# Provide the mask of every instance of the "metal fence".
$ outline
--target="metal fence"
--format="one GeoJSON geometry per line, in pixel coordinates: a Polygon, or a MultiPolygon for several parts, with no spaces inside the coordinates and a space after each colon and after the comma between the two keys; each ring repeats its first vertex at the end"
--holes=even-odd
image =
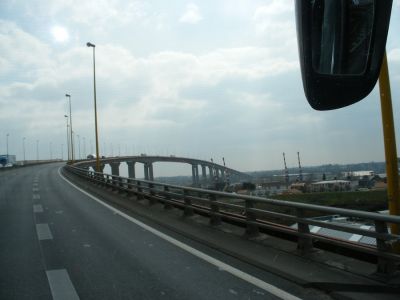
{"type": "Polygon", "coordinates": [[[395,272],[400,260],[400,254],[393,248],[400,243],[400,236],[390,233],[389,228],[391,224],[400,225],[400,217],[362,211],[299,203],[216,191],[197,188],[185,187],[111,175],[96,172],[83,168],[67,165],[63,169],[95,183],[129,195],[135,196],[139,199],[147,199],[151,204],[156,202],[163,203],[166,208],[175,207],[182,209],[184,215],[189,216],[198,213],[209,217],[210,224],[214,226],[220,225],[223,221],[234,222],[244,227],[245,234],[249,236],[257,236],[261,230],[265,230],[291,236],[297,240],[297,248],[301,254],[306,254],[312,252],[318,241],[335,246],[335,248],[349,250],[358,253],[376,257],[377,271],[381,273],[390,274],[395,272]],[[310,212],[316,212],[329,215],[338,215],[367,221],[373,224],[373,230],[353,227],[346,224],[324,222],[317,219],[304,217],[310,212]],[[375,245],[363,245],[359,243],[317,234],[310,232],[310,226],[314,226],[369,237],[376,240],[375,245]],[[290,213],[284,213],[262,208],[263,204],[272,207],[286,207],[290,213]],[[297,223],[296,227],[286,226],[273,221],[278,219],[290,223],[297,223]]]}

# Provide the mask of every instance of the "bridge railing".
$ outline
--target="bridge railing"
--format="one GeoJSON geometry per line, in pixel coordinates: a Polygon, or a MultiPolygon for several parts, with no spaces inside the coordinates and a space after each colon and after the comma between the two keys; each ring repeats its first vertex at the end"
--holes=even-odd
{"type": "Polygon", "coordinates": [[[174,206],[182,209],[184,216],[190,216],[196,213],[208,216],[210,225],[217,226],[225,222],[235,223],[244,227],[244,233],[251,238],[258,235],[260,231],[282,235],[297,240],[297,248],[301,254],[305,255],[313,252],[319,243],[333,245],[337,251],[350,250],[357,254],[365,254],[369,257],[375,257],[378,273],[394,273],[400,261],[400,255],[394,249],[400,242],[400,236],[390,233],[390,224],[396,224],[400,227],[400,217],[369,212],[292,202],[258,197],[196,188],[179,186],[129,178],[100,173],[77,167],[66,165],[65,170],[98,184],[140,199],[147,199],[150,204],[163,203],[166,209],[174,206]],[[340,232],[373,238],[377,243],[369,245],[315,233],[310,230],[310,226],[316,226],[340,232]],[[365,221],[372,225],[366,229],[343,223],[333,223],[313,218],[306,217],[310,212],[328,215],[337,215],[365,221]],[[268,208],[285,208],[278,211],[268,208]],[[297,224],[297,226],[290,226],[286,224],[297,224]]]}

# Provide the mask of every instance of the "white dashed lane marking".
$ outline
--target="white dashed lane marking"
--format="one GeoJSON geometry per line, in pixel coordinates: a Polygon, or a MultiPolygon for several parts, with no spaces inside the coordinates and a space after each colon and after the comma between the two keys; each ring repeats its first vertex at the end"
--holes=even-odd
{"type": "Polygon", "coordinates": [[[53,239],[53,237],[49,227],[47,223],[43,223],[45,224],[36,224],[36,229],[39,241],[40,240],[46,240],[53,239]]]}
{"type": "Polygon", "coordinates": [[[73,300],[80,299],[72,283],[68,274],[67,270],[63,269],[56,270],[51,270],[45,271],[49,282],[51,292],[54,300],[73,300]]]}
{"type": "Polygon", "coordinates": [[[41,204],[37,204],[33,205],[33,212],[36,213],[41,213],[43,212],[43,208],[41,204]]]}

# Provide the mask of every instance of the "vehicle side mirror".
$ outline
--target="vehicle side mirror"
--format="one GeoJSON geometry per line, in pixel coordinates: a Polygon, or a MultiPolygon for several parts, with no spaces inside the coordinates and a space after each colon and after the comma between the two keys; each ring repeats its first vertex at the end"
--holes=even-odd
{"type": "Polygon", "coordinates": [[[300,61],[304,90],[309,103],[315,110],[326,110],[335,109],[350,105],[366,97],[374,87],[378,78],[385,49],[392,5],[392,0],[295,0],[296,6],[296,19],[300,61]]]}

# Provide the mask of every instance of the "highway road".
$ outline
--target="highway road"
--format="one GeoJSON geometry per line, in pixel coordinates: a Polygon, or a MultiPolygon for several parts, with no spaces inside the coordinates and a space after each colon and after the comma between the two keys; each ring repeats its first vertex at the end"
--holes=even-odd
{"type": "Polygon", "coordinates": [[[0,172],[0,299],[294,299],[331,299],[313,290],[304,289],[292,283],[204,246],[132,214],[128,215],[104,204],[98,199],[87,195],[72,185],[58,172],[62,164],[48,164],[4,171],[0,172]]]}

